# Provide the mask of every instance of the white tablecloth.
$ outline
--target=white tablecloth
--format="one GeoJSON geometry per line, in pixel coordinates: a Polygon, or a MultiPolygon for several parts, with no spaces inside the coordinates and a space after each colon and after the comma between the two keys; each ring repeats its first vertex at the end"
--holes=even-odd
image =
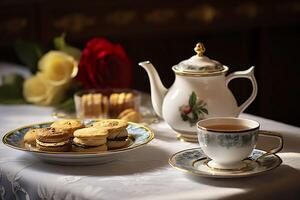
{"type": "MultiPolygon", "coordinates": [[[[155,139],[145,147],[127,153],[123,158],[107,164],[92,166],[63,166],[47,164],[23,152],[11,149],[0,143],[0,199],[109,199],[193,199],[256,199],[281,198],[300,199],[299,185],[300,177],[300,128],[242,113],[241,117],[258,120],[261,124],[262,128],[283,133],[285,142],[283,151],[278,154],[284,161],[279,168],[259,176],[235,179],[213,179],[190,176],[174,169],[168,165],[168,160],[171,155],[178,151],[189,148],[197,147],[197,144],[179,142],[176,138],[174,132],[163,122],[151,125],[151,127],[155,133],[155,139]]],[[[50,108],[31,106],[0,106],[0,136],[10,130],[28,124],[52,120],[50,108]]],[[[260,141],[261,145],[267,148],[272,141],[265,138],[260,141]]]]}

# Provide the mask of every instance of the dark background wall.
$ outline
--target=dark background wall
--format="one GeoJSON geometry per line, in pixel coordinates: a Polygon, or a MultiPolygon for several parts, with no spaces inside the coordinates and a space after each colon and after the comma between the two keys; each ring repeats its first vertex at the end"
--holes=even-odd
{"type": "MultiPolygon", "coordinates": [[[[230,72],[238,70],[244,70],[253,65],[257,66],[255,72],[259,87],[259,91],[256,101],[245,111],[258,115],[300,126],[300,83],[299,79],[300,71],[299,51],[300,41],[300,2],[289,0],[285,1],[277,0],[253,0],[237,1],[229,0],[207,1],[196,0],[174,1],[145,0],[141,1],[123,0],[98,1],[94,0],[85,1],[81,0],[66,1],[48,0],[29,0],[25,1],[9,0],[1,0],[0,5],[0,60],[18,62],[12,48],[13,41],[18,38],[36,41],[46,46],[51,47],[53,37],[59,35],[63,32],[67,33],[68,42],[79,47],[84,47],[85,42],[93,37],[103,36],[115,42],[121,43],[134,63],[135,71],[135,79],[133,87],[140,90],[149,91],[148,79],[145,72],[136,64],[140,61],[149,60],[155,65],[161,76],[165,85],[169,87],[174,82],[174,75],[170,67],[193,55],[193,49],[195,44],[200,41],[206,45],[206,55],[230,67],[230,72]]],[[[246,80],[236,80],[230,86],[240,103],[247,98],[251,90],[251,84],[246,80]]]]}

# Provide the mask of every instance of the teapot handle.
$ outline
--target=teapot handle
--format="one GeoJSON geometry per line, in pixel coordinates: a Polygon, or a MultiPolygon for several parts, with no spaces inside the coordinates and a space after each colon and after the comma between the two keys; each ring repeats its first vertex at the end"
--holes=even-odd
{"type": "Polygon", "coordinates": [[[245,110],[252,102],[255,98],[257,94],[257,83],[254,74],[254,65],[247,70],[243,71],[239,71],[231,73],[231,74],[226,77],[226,82],[227,88],[230,81],[236,78],[246,78],[250,80],[252,84],[252,88],[253,86],[252,92],[250,96],[244,103],[239,106],[238,111],[239,114],[245,110]]]}

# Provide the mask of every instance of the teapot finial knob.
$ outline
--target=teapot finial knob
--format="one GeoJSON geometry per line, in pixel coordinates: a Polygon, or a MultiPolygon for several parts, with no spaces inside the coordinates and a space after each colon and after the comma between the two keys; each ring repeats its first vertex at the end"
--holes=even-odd
{"type": "Polygon", "coordinates": [[[194,49],[194,50],[197,54],[199,56],[203,56],[204,52],[205,52],[205,48],[203,44],[204,43],[198,42],[200,43],[197,43],[195,48],[194,49]]]}

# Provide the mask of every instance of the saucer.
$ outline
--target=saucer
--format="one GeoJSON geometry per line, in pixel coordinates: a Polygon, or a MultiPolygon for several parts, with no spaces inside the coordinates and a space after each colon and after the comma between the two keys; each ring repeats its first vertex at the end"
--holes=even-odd
{"type": "Polygon", "coordinates": [[[268,171],[274,169],[279,166],[282,162],[279,156],[274,154],[270,154],[264,155],[266,152],[258,149],[254,149],[249,157],[243,161],[246,166],[240,169],[216,169],[209,166],[208,164],[209,160],[200,148],[192,148],[194,149],[189,149],[178,152],[171,156],[169,160],[169,164],[176,169],[193,174],[199,176],[205,177],[220,178],[232,178],[245,177],[257,175],[268,171]]]}
{"type": "MultiPolygon", "coordinates": [[[[36,149],[31,147],[29,148],[25,146],[23,140],[24,136],[29,129],[34,128],[43,128],[48,127],[54,122],[46,122],[37,124],[29,125],[13,130],[4,135],[2,142],[9,147],[22,151],[26,152],[40,159],[49,163],[64,165],[91,165],[105,163],[109,162],[118,158],[122,154],[126,152],[134,150],[145,145],[151,141],[154,137],[154,133],[147,127],[137,123],[128,122],[128,126],[127,129],[130,142],[127,146],[117,149],[99,152],[54,152],[40,151],[36,149]]],[[[82,120],[82,124],[88,125],[94,122],[94,120],[82,120]]]]}

